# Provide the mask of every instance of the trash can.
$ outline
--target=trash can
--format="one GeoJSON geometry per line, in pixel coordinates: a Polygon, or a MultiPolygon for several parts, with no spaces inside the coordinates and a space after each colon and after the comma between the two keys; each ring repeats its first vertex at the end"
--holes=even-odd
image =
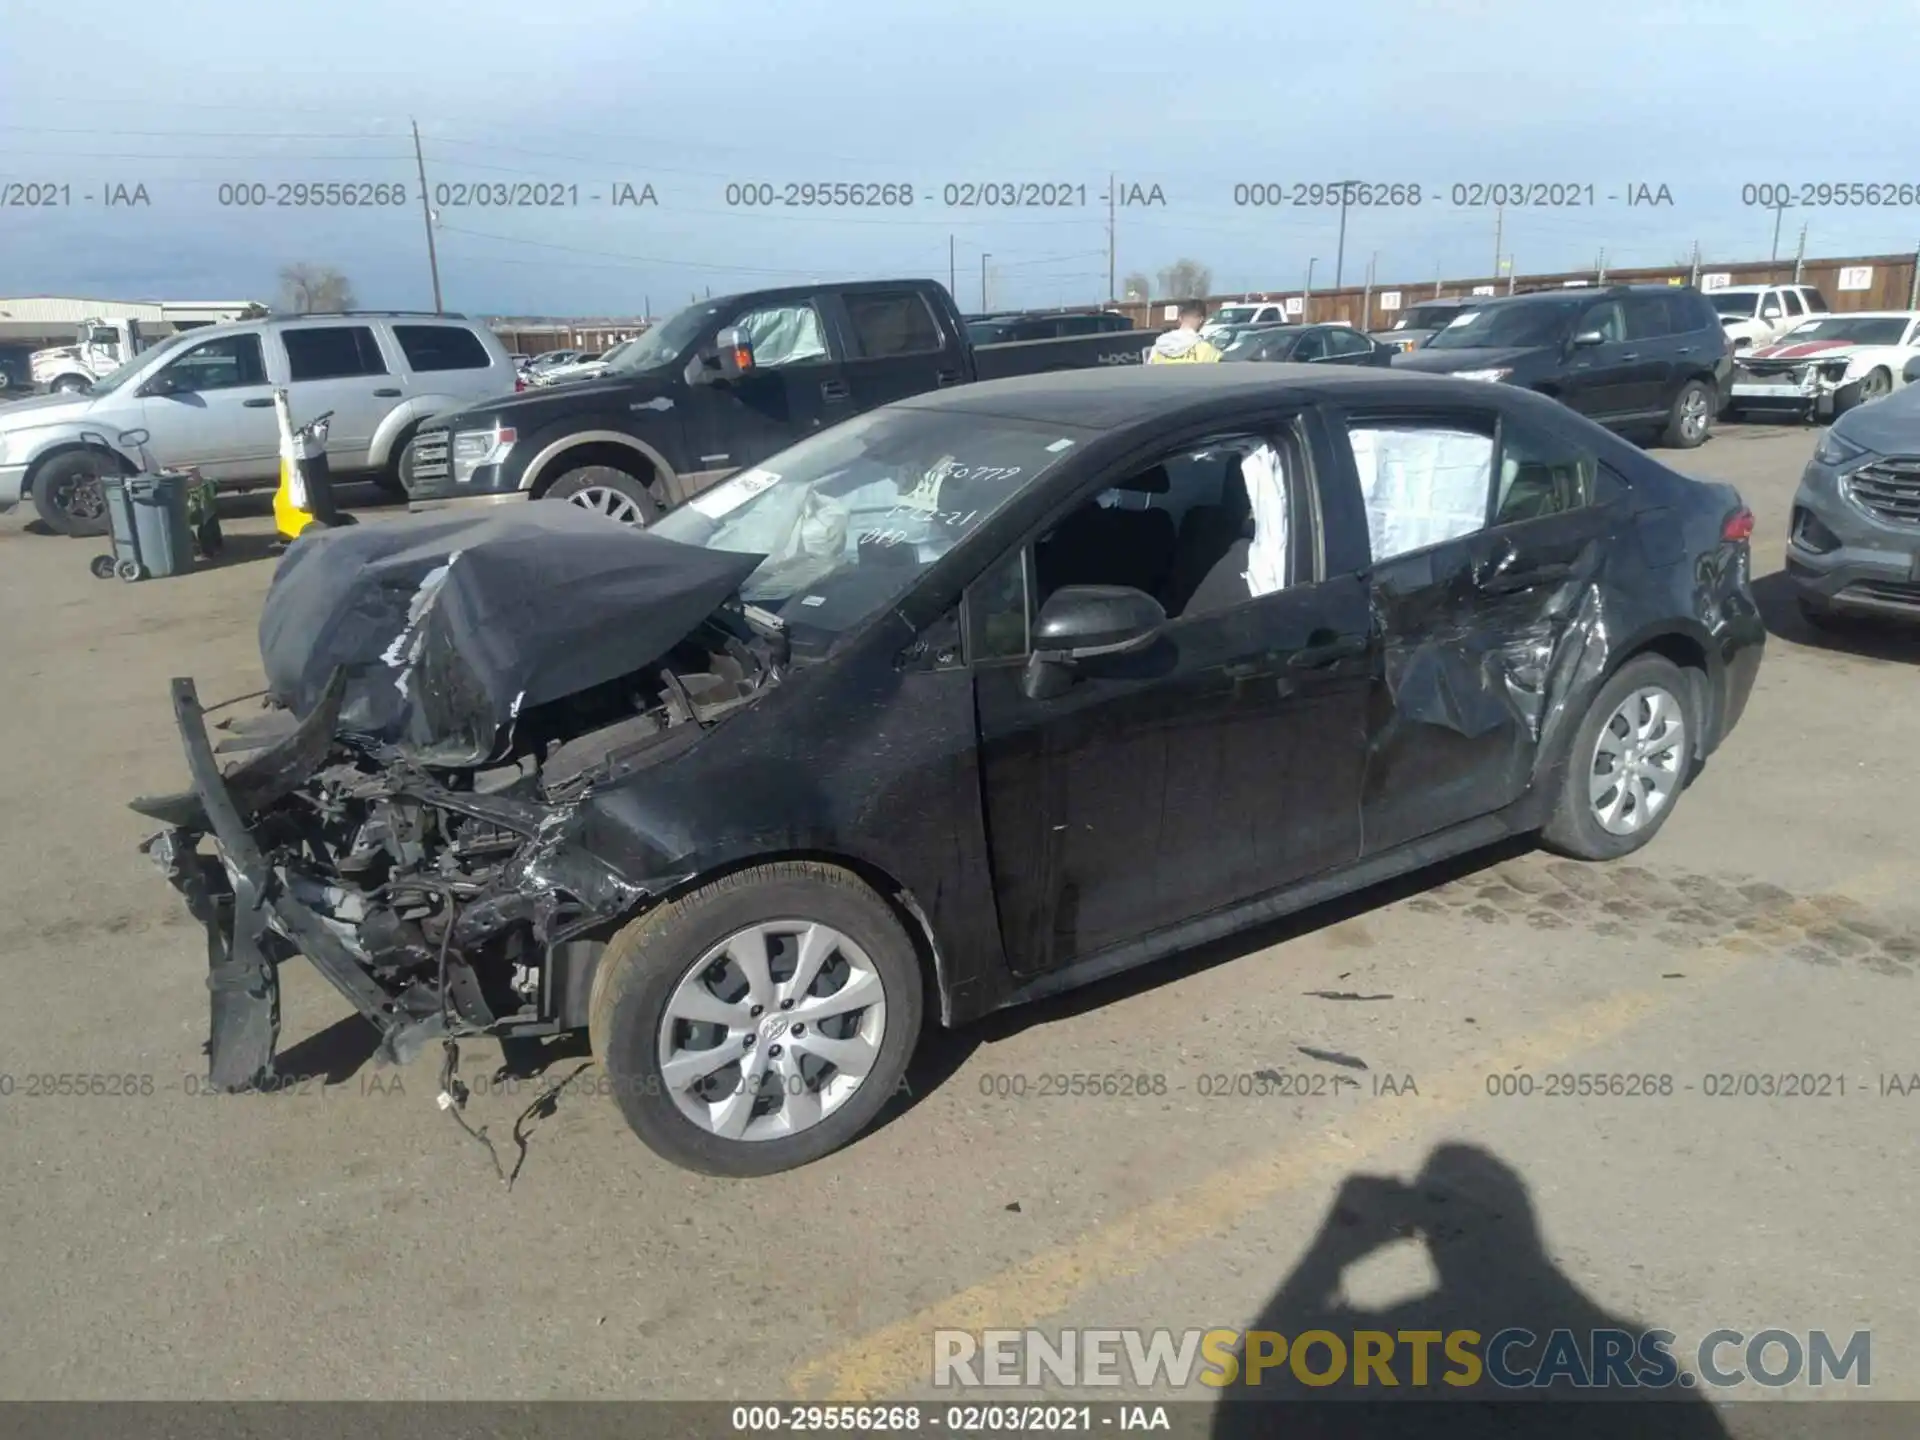
{"type": "Polygon", "coordinates": [[[115,474],[101,476],[114,546],[114,573],[124,580],[168,577],[190,571],[193,562],[192,531],[188,521],[190,476],[173,470],[127,476],[115,474]]]}

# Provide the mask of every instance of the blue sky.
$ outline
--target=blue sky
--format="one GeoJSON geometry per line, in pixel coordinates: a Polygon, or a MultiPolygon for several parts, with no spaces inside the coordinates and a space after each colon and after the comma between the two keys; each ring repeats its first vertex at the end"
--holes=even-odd
{"type": "MultiPolygon", "coordinates": [[[[457,7],[387,0],[13,3],[0,38],[0,181],[61,185],[66,205],[0,208],[0,294],[272,299],[280,265],[297,260],[339,267],[367,306],[431,304],[408,118],[421,124],[447,306],[482,313],[630,314],[759,284],[854,275],[947,275],[951,235],[962,306],[978,306],[983,252],[993,306],[1096,302],[1107,297],[1106,177],[1163,193],[1165,204],[1119,212],[1116,270],[1152,272],[1185,255],[1212,267],[1216,291],[1298,288],[1312,258],[1317,286],[1332,283],[1339,227],[1334,209],[1236,206],[1235,184],[1352,179],[1423,186],[1421,206],[1348,211],[1343,277],[1406,286],[1492,268],[1495,212],[1450,204],[1453,184],[1545,181],[1596,189],[1595,209],[1505,209],[1501,248],[1522,272],[1589,266],[1672,265],[1698,241],[1709,260],[1766,257],[1775,215],[1741,203],[1743,183],[1920,182],[1905,75],[1920,22],[1916,0],[1872,0],[1815,10],[1774,0],[1616,0],[1603,8],[1548,0],[1348,0],[1336,6],[1205,0],[1176,5],[1070,0],[695,4],[677,0],[471,0],[457,7]],[[729,182],[910,184],[912,207],[754,211],[727,204],[729,182]],[[407,203],[370,210],[223,206],[221,187],[302,181],[406,184],[407,203]],[[985,180],[1085,186],[1084,208],[964,210],[943,206],[944,186],[985,180]],[[578,206],[496,209],[453,203],[472,184],[578,186],[578,206]],[[1631,207],[1604,198],[1637,184],[1669,187],[1671,206],[1631,207]],[[658,205],[615,208],[590,196],[652,185],[658,205]],[[149,205],[104,207],[109,187],[139,184],[149,205]]],[[[1789,255],[1804,223],[1811,255],[1905,251],[1920,243],[1919,205],[1787,210],[1780,245],[1789,255]]]]}

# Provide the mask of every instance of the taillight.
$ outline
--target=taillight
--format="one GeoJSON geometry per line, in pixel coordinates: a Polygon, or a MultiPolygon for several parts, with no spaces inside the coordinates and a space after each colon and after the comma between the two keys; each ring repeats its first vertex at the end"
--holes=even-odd
{"type": "Polygon", "coordinates": [[[528,389],[528,384],[525,376],[521,374],[516,374],[515,389],[516,393],[523,392],[528,389]]]}
{"type": "Polygon", "coordinates": [[[1749,542],[1752,536],[1755,524],[1755,518],[1751,510],[1743,506],[1730,514],[1723,523],[1722,536],[1723,542],[1749,542]]]}

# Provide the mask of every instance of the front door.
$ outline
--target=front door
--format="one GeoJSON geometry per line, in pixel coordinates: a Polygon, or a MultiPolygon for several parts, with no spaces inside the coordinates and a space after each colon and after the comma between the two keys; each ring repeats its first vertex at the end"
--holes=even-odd
{"type": "Polygon", "coordinates": [[[1629,338],[1624,306],[1615,299],[1590,306],[1574,324],[1571,335],[1598,332],[1602,342],[1574,347],[1569,354],[1561,397],[1571,408],[1598,420],[1645,412],[1655,405],[1664,363],[1656,347],[1650,348],[1629,338]]]}
{"type": "Polygon", "coordinates": [[[1368,513],[1375,558],[1371,587],[1382,665],[1368,720],[1369,756],[1363,803],[1364,850],[1369,855],[1505,808],[1526,792],[1550,714],[1594,622],[1588,596],[1625,491],[1612,488],[1592,451],[1556,431],[1507,417],[1476,431],[1460,422],[1374,416],[1347,424],[1368,513]]]}
{"type": "MultiPolygon", "coordinates": [[[[1028,594],[1041,605],[1049,564],[1044,549],[1076,525],[1071,515],[1039,546],[1016,551],[969,594],[968,633],[975,674],[984,808],[1002,935],[1011,967],[1020,974],[1042,973],[1353,860],[1359,852],[1359,804],[1368,677],[1368,596],[1360,576],[1314,579],[1305,523],[1280,541],[1297,582],[1254,595],[1240,520],[1217,525],[1219,502],[1203,497],[1178,524],[1179,543],[1209,550],[1203,584],[1162,591],[1179,609],[1148,651],[1080,662],[1073,684],[1055,698],[1031,699],[1023,685],[1028,594]]],[[[1120,505],[1121,522],[1096,527],[1118,582],[1134,581],[1163,568],[1156,558],[1121,554],[1129,544],[1151,549],[1153,525],[1130,520],[1153,512],[1120,505]]],[[[1275,447],[1287,455],[1288,514],[1312,517],[1297,446],[1278,438],[1275,447]]],[[[1230,454],[1218,466],[1227,484],[1243,484],[1230,454]]],[[[1094,571],[1075,571],[1072,583],[1098,583],[1094,571]]]]}
{"type": "Polygon", "coordinates": [[[148,448],[155,462],[163,466],[198,466],[207,479],[219,481],[268,480],[278,475],[279,434],[260,336],[256,331],[227,334],[186,347],[141,386],[142,425],[149,433],[148,448]],[[156,393],[156,380],[168,387],[167,393],[156,393]]]}
{"type": "Polygon", "coordinates": [[[744,330],[752,347],[753,368],[740,376],[691,386],[688,393],[689,489],[745,468],[853,413],[845,369],[833,357],[819,310],[812,302],[801,300],[755,308],[726,323],[744,330]]]}

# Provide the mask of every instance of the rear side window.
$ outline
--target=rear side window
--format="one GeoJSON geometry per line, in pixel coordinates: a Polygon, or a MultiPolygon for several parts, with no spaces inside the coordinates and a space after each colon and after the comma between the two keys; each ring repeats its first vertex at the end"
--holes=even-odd
{"type": "Polygon", "coordinates": [[[1809,289],[1802,291],[1809,311],[1816,313],[1824,313],[1830,311],[1830,306],[1822,293],[1817,289],[1809,289]]]}
{"type": "Polygon", "coordinates": [[[1691,327],[1683,313],[1674,315],[1671,297],[1664,294],[1629,295],[1623,303],[1626,327],[1626,338],[1630,340],[1650,339],[1681,332],[1691,327]]]}
{"type": "Polygon", "coordinates": [[[280,334],[288,355],[290,380],[301,381],[385,375],[388,371],[370,327],[353,325],[286,328],[280,334]]]}
{"type": "Polygon", "coordinates": [[[1594,502],[1598,461],[1595,454],[1574,443],[1507,418],[1500,427],[1498,476],[1494,520],[1495,525],[1513,524],[1584,508],[1594,502]]]}
{"type": "Polygon", "coordinates": [[[885,292],[879,291],[845,295],[844,302],[860,356],[867,358],[890,357],[940,351],[943,347],[943,335],[924,297],[916,291],[885,292]]]}
{"type": "Polygon", "coordinates": [[[1355,419],[1346,428],[1365,506],[1373,559],[1375,563],[1477,533],[1486,526],[1495,447],[1492,435],[1446,420],[1355,419]]]}
{"type": "Polygon", "coordinates": [[[416,372],[427,372],[489,368],[492,362],[489,352],[476,335],[461,327],[441,325],[394,325],[393,331],[410,369],[416,372]]]}

